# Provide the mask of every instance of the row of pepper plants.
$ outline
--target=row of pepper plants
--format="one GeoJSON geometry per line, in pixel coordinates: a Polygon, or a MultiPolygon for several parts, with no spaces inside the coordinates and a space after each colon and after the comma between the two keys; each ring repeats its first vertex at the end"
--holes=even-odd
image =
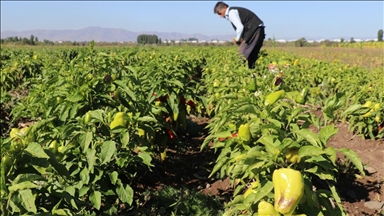
{"type": "Polygon", "coordinates": [[[211,175],[221,179],[229,177],[235,190],[233,199],[227,206],[225,215],[345,215],[340,195],[337,189],[337,177],[341,172],[337,154],[341,153],[364,176],[364,168],[362,162],[355,152],[347,148],[338,149],[328,145],[328,142],[337,131],[335,124],[347,122],[351,131],[365,138],[378,139],[383,137],[383,110],[382,106],[384,89],[382,84],[384,80],[381,70],[368,71],[357,67],[351,68],[343,65],[302,58],[281,52],[262,52],[256,69],[252,70],[247,69],[242,60],[234,54],[229,56],[227,49],[216,50],[216,54],[207,59],[208,63],[204,71],[203,78],[205,84],[207,114],[213,118],[208,126],[210,133],[200,148],[204,148],[210,144],[211,148],[219,154],[211,175]],[[321,116],[316,116],[313,111],[321,110],[321,116]]]}
{"type": "MultiPolygon", "coordinates": [[[[33,214],[46,215],[98,215],[103,214],[116,215],[134,208],[137,195],[132,187],[135,182],[135,176],[146,170],[150,172],[153,168],[153,160],[166,160],[166,150],[168,145],[177,145],[179,136],[186,131],[186,115],[200,111],[202,106],[194,90],[205,63],[204,56],[181,50],[167,50],[163,51],[151,48],[116,49],[112,48],[96,48],[92,42],[88,48],[33,50],[18,50],[6,49],[2,54],[7,61],[2,61],[2,77],[7,76],[1,83],[4,90],[10,92],[14,91],[25,92],[10,111],[10,127],[1,143],[1,215],[29,215],[33,214]],[[38,65],[37,69],[25,70],[24,66],[29,60],[32,65],[38,65]]],[[[2,104],[7,102],[9,97],[2,97],[2,104]]]]}

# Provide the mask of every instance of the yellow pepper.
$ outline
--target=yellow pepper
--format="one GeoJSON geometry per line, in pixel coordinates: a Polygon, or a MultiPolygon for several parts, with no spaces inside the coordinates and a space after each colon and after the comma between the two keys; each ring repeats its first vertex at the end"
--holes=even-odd
{"type": "Polygon", "coordinates": [[[274,206],[275,210],[282,214],[287,215],[292,215],[298,204],[303,196],[304,192],[304,181],[302,176],[300,172],[296,170],[288,168],[282,168],[274,171],[272,178],[274,189],[274,206]]]}
{"type": "Polygon", "coordinates": [[[110,129],[113,129],[119,126],[121,126],[125,127],[127,125],[129,118],[129,117],[126,113],[122,112],[118,112],[115,116],[113,120],[110,125],[110,129]]]}
{"type": "Polygon", "coordinates": [[[376,103],[373,107],[372,110],[374,111],[378,111],[380,107],[380,103],[376,103]]]}
{"type": "Polygon", "coordinates": [[[280,214],[275,210],[273,205],[272,204],[262,200],[258,205],[258,215],[263,216],[279,216],[280,214]]]}
{"type": "Polygon", "coordinates": [[[240,139],[244,141],[247,145],[251,140],[251,136],[249,128],[249,123],[244,123],[246,124],[241,124],[239,127],[238,135],[240,139]]]}
{"type": "Polygon", "coordinates": [[[285,156],[288,161],[292,163],[295,163],[300,162],[300,158],[298,156],[298,149],[296,148],[291,148],[290,150],[289,148],[285,156]]]}
{"type": "Polygon", "coordinates": [[[370,107],[368,108],[372,107],[372,102],[370,101],[366,101],[366,103],[361,106],[366,107],[370,107]]]}

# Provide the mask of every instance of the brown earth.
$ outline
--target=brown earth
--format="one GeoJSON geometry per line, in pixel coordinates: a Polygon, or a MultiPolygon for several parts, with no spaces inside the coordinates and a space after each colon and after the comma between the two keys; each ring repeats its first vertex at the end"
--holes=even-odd
{"type": "MultiPolygon", "coordinates": [[[[194,116],[189,123],[189,127],[195,129],[190,134],[186,134],[181,139],[185,150],[177,150],[177,146],[168,149],[166,161],[158,161],[155,165],[156,169],[152,172],[148,172],[141,177],[138,181],[138,186],[143,189],[137,192],[138,198],[143,191],[150,189],[158,190],[165,186],[171,186],[178,188],[184,186],[193,190],[197,190],[204,194],[209,194],[213,196],[219,196],[224,203],[229,200],[233,191],[230,185],[229,179],[217,180],[208,177],[218,154],[207,148],[200,152],[200,147],[207,133],[204,128],[208,123],[209,119],[203,118],[195,118],[194,116]]],[[[329,145],[338,148],[349,148],[356,152],[364,163],[367,175],[363,177],[356,172],[338,173],[338,184],[337,188],[341,197],[343,205],[349,216],[368,215],[380,215],[378,210],[371,209],[363,204],[370,201],[378,201],[383,203],[384,199],[384,167],[383,163],[384,151],[384,139],[378,140],[365,140],[360,137],[348,132],[347,124],[341,123],[335,126],[340,130],[329,140],[329,145]]],[[[339,155],[340,162],[344,162],[344,158],[339,155]]]]}
{"type": "Polygon", "coordinates": [[[383,160],[384,154],[384,139],[378,140],[365,140],[355,135],[348,131],[348,124],[338,124],[337,127],[339,129],[338,133],[333,136],[329,142],[329,145],[338,148],[348,148],[356,152],[359,156],[364,164],[367,175],[361,178],[354,178],[354,176],[346,176],[343,178],[339,179],[339,185],[338,189],[343,199],[343,205],[349,215],[372,215],[376,214],[379,215],[376,211],[365,206],[364,204],[369,201],[378,201],[383,203],[384,199],[384,164],[383,160]]]}

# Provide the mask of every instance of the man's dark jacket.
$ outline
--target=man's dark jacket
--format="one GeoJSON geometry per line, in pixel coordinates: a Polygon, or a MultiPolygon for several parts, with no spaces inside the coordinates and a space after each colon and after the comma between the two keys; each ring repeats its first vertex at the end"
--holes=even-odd
{"type": "MultiPolygon", "coordinates": [[[[261,19],[255,14],[251,11],[245,8],[239,7],[230,7],[229,10],[234,9],[238,10],[241,22],[243,24],[244,28],[242,33],[242,37],[245,42],[248,43],[256,31],[259,26],[263,23],[261,19]]],[[[231,23],[234,29],[236,30],[236,27],[231,23]]]]}

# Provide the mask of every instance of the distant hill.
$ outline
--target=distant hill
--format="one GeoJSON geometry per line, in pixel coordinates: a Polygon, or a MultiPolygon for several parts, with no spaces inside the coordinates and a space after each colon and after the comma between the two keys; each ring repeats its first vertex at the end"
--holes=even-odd
{"type": "Polygon", "coordinates": [[[220,40],[229,41],[233,38],[235,33],[232,35],[209,35],[211,36],[200,34],[186,34],[175,32],[156,32],[152,31],[138,32],[129,31],[124,29],[118,28],[111,28],[95,27],[91,26],[93,27],[89,27],[77,30],[40,30],[42,29],[23,31],[1,31],[1,38],[13,37],[13,36],[29,38],[32,35],[36,37],[41,41],[45,40],[44,39],[52,41],[76,41],[80,42],[83,41],[108,42],[120,42],[137,41],[137,36],[141,34],[154,34],[163,40],[178,40],[192,38],[196,38],[200,41],[210,41],[214,39],[220,40]]]}
{"type": "MultiPolygon", "coordinates": [[[[187,34],[176,32],[160,32],[152,31],[134,32],[119,28],[107,28],[91,26],[86,28],[75,30],[42,30],[40,29],[24,31],[1,31],[1,39],[15,36],[24,38],[28,38],[32,35],[36,37],[41,41],[45,40],[56,41],[75,41],[80,42],[84,41],[109,42],[128,42],[137,41],[137,36],[141,34],[154,34],[163,40],[178,40],[192,38],[196,38],[200,41],[210,41],[214,39],[221,41],[231,41],[235,34],[236,33],[225,35],[214,35],[192,34],[187,34]]],[[[312,38],[303,37],[308,41],[320,41],[325,40],[324,37],[310,37],[312,38]]],[[[284,42],[287,41],[294,41],[298,39],[290,37],[288,38],[276,38],[276,41],[284,42]]],[[[330,38],[326,40],[337,41],[343,38],[347,41],[352,37],[346,37],[330,38]]],[[[372,40],[376,40],[378,39],[366,38],[353,38],[357,41],[372,40]]],[[[274,37],[272,35],[268,35],[268,31],[266,39],[274,37]]]]}

